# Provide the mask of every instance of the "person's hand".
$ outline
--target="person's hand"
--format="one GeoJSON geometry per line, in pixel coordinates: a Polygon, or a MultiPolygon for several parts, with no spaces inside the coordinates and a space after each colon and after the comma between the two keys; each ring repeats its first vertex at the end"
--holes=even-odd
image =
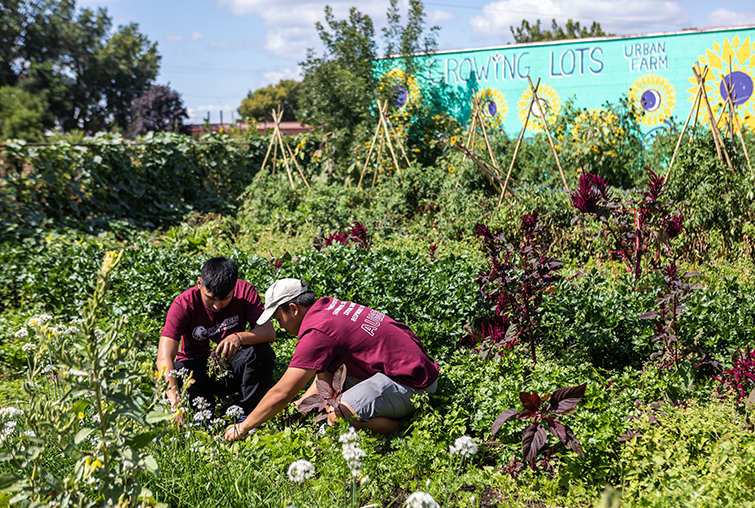
{"type": "Polygon", "coordinates": [[[222,355],[229,359],[234,357],[238,351],[241,345],[241,337],[235,333],[230,335],[221,341],[216,348],[215,353],[219,355],[222,355]]]}
{"type": "Polygon", "coordinates": [[[225,431],[224,437],[229,443],[241,438],[249,432],[244,427],[242,422],[237,424],[233,424],[227,427],[225,431]]]}

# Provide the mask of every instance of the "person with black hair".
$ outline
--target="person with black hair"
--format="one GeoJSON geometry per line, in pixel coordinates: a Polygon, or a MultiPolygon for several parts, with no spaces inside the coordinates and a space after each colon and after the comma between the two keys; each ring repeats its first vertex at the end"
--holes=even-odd
{"type": "Polygon", "coordinates": [[[284,409],[311,380],[316,379],[298,402],[318,392],[317,381],[332,383],[334,375],[342,366],[346,366],[347,385],[351,385],[343,394],[338,407],[328,407],[328,423],[335,426],[337,418],[346,418],[355,429],[363,428],[378,434],[388,434],[400,430],[400,420],[416,411],[411,399],[418,394],[433,394],[437,390],[439,371],[438,363],[429,357],[421,341],[405,324],[395,321],[383,313],[365,306],[331,297],[318,298],[303,280],[287,278],[276,281],[265,293],[265,311],[257,320],[258,325],[275,319],[284,330],[298,338],[293,356],[286,371],[246,419],[227,427],[224,436],[229,442],[242,437],[284,409]]]}
{"type": "Polygon", "coordinates": [[[184,369],[191,372],[194,382],[188,389],[189,398],[193,401],[201,396],[214,411],[217,396],[234,396],[233,403],[241,407],[246,415],[254,409],[265,394],[271,384],[275,355],[270,345],[277,337],[271,323],[255,324],[265,309],[253,284],[238,279],[238,267],[232,259],[217,256],[204,263],[196,285],[177,297],[169,309],[159,342],[156,365],[158,369],[166,378],[169,386],[166,395],[174,407],[178,404],[178,391],[182,378],[178,373],[184,369]],[[211,354],[210,341],[217,343],[214,353],[223,356],[230,361],[230,374],[217,380],[208,375],[208,360],[211,354]]]}

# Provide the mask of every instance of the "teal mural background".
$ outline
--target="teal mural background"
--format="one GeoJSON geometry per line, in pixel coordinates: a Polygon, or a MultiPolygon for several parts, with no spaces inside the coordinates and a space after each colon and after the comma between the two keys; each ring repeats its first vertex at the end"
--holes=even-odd
{"type": "MultiPolygon", "coordinates": [[[[409,83],[410,87],[434,87],[454,92],[447,110],[465,125],[471,112],[471,96],[479,97],[485,115],[510,136],[519,135],[530,102],[528,76],[535,82],[540,78],[542,109],[533,108],[533,113],[544,111],[548,118],[557,115],[566,100],[574,96],[575,107],[598,108],[606,102],[616,103],[625,94],[642,110],[643,131],[647,134],[664,127],[672,115],[678,121],[684,121],[689,113],[696,90],[692,66],[697,62],[710,67],[706,80],[709,101],[716,112],[726,99],[722,79],[732,85],[740,123],[755,131],[753,85],[755,74],[755,26],[730,29],[716,29],[560,42],[551,42],[440,52],[422,58],[426,74],[409,83]]],[[[530,117],[527,133],[539,131],[541,121],[530,117]]],[[[698,121],[706,124],[702,108],[698,121]]],[[[403,97],[413,95],[410,89],[403,97]]]]}

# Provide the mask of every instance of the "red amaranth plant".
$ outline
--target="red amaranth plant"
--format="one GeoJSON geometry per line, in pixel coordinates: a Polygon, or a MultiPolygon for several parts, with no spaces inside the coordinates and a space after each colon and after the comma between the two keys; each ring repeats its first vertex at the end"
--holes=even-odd
{"type": "Polygon", "coordinates": [[[564,263],[547,255],[542,240],[543,232],[540,226],[537,213],[522,216],[520,227],[525,237],[525,241],[521,247],[517,248],[507,242],[501,230],[492,231],[482,223],[476,224],[476,233],[481,237],[488,264],[487,270],[480,271],[476,281],[484,298],[494,307],[494,318],[487,323],[487,330],[483,326],[483,333],[492,332],[488,338],[495,344],[506,343],[514,343],[520,336],[525,338],[530,350],[532,361],[536,361],[535,351],[537,331],[540,319],[539,312],[545,290],[560,278],[558,272],[564,263]],[[506,326],[504,333],[502,326],[506,326]]]}
{"type": "Polygon", "coordinates": [[[545,427],[563,443],[568,448],[576,452],[580,457],[585,458],[584,452],[579,441],[571,428],[563,424],[555,415],[570,415],[576,412],[576,406],[584,397],[587,383],[577,386],[567,387],[559,389],[542,397],[535,393],[520,392],[520,399],[524,408],[521,412],[514,409],[508,409],[500,414],[493,423],[491,429],[492,435],[496,434],[507,420],[514,417],[520,420],[529,420],[533,422],[525,428],[522,435],[523,453],[523,460],[530,462],[531,469],[535,469],[535,459],[544,446],[547,439],[547,434],[545,427]]]}
{"type": "Polygon", "coordinates": [[[349,229],[345,231],[332,233],[324,240],[324,246],[329,246],[338,243],[346,245],[354,244],[366,249],[370,248],[372,244],[367,231],[363,223],[356,221],[351,224],[349,229]]]}
{"type": "MultiPolygon", "coordinates": [[[[750,345],[747,345],[744,354],[738,347],[735,353],[732,353],[733,364],[732,368],[721,372],[719,376],[712,377],[722,384],[723,391],[734,391],[737,397],[737,406],[743,400],[755,393],[755,350],[751,350],[750,345]]],[[[721,393],[721,388],[718,392],[721,393]]]]}
{"type": "Polygon", "coordinates": [[[341,400],[346,379],[346,367],[344,363],[336,372],[333,376],[332,383],[332,388],[326,381],[320,380],[315,381],[318,393],[310,396],[301,401],[299,408],[299,412],[306,413],[316,409],[321,413],[316,417],[316,422],[322,421],[328,417],[327,407],[329,407],[333,410],[341,408],[341,400]]]}

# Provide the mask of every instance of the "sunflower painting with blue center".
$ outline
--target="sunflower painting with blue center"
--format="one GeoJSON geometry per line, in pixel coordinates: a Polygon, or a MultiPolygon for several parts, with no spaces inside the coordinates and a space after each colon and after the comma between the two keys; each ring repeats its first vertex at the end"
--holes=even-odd
{"type": "Polygon", "coordinates": [[[420,90],[417,81],[414,76],[405,74],[402,69],[394,68],[383,75],[380,81],[380,93],[383,98],[388,100],[388,115],[391,122],[399,135],[405,134],[407,126],[416,112],[421,100],[420,90]]]}
{"type": "Polygon", "coordinates": [[[665,121],[671,117],[676,104],[676,93],[669,80],[662,76],[655,74],[647,74],[638,78],[629,89],[628,96],[630,100],[637,108],[640,113],[640,122],[642,126],[653,128],[663,125],[665,121]]]}
{"type": "MultiPolygon", "coordinates": [[[[541,84],[537,90],[538,104],[532,103],[530,117],[527,127],[530,132],[544,132],[543,124],[540,118],[544,115],[549,126],[551,126],[561,111],[561,101],[558,92],[553,88],[546,84],[541,84]]],[[[518,118],[523,126],[525,121],[532,96],[532,91],[527,87],[522,93],[518,102],[518,118]]]]}
{"type": "MultiPolygon", "coordinates": [[[[712,49],[707,49],[704,55],[699,56],[700,66],[709,66],[705,78],[705,85],[711,107],[716,118],[721,116],[719,127],[724,126],[728,121],[728,111],[721,114],[721,110],[726,104],[728,98],[726,91],[728,87],[732,96],[740,127],[747,126],[750,130],[755,130],[755,99],[753,95],[755,79],[755,46],[748,37],[743,40],[736,36],[730,41],[727,37],[722,44],[714,43],[712,49]]],[[[686,91],[690,93],[689,101],[693,103],[697,90],[697,79],[693,77],[688,80],[694,85],[686,91]]],[[[704,108],[700,108],[698,121],[702,123],[708,123],[707,113],[704,108]]]]}
{"type": "Polygon", "coordinates": [[[503,126],[508,110],[507,102],[504,95],[499,91],[490,87],[486,87],[476,92],[473,99],[473,104],[478,103],[487,125],[492,125],[495,130],[499,131],[503,130],[503,126]]]}

